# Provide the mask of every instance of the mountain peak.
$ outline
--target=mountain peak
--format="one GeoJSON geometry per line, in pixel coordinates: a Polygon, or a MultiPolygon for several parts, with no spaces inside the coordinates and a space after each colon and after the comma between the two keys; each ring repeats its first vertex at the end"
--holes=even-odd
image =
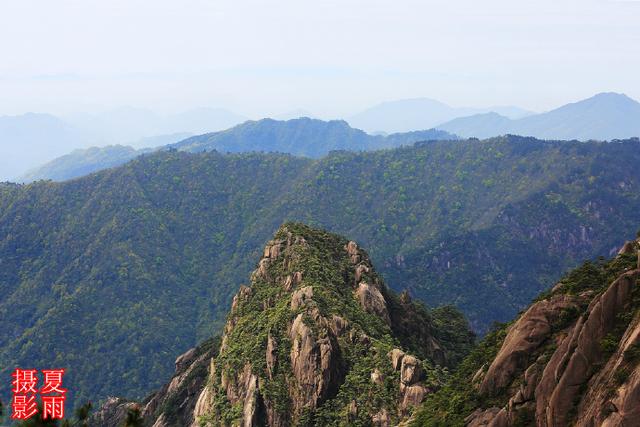
{"type": "Polygon", "coordinates": [[[640,103],[625,94],[613,92],[602,92],[584,100],[569,104],[571,106],[584,104],[603,108],[607,108],[625,106],[630,106],[640,108],[640,103]]]}
{"type": "Polygon", "coordinates": [[[589,98],[591,99],[601,99],[616,100],[631,101],[636,102],[631,98],[624,93],[610,92],[603,92],[595,94],[593,97],[589,98]]]}
{"type": "MultiPolygon", "coordinates": [[[[149,424],[180,418],[186,426],[199,420],[212,425],[366,425],[370,424],[391,425],[407,419],[418,404],[442,384],[443,366],[452,366],[449,357],[453,352],[466,349],[473,339],[466,326],[461,330],[454,311],[435,320],[425,308],[412,302],[407,292],[399,296],[389,291],[372,265],[366,252],[353,241],[303,224],[290,222],[282,225],[265,247],[249,286],[241,286],[232,303],[219,350],[204,346],[190,351],[176,359],[176,376],[161,391],[150,397],[143,413],[149,424]],[[204,369],[207,356],[212,361],[207,379],[187,374],[204,369]],[[455,343],[449,337],[460,332],[465,338],[455,343]],[[199,395],[185,392],[188,387],[200,387],[199,395]],[[444,331],[443,340],[436,336],[444,331]]],[[[133,403],[115,401],[101,409],[99,415],[104,419],[122,416],[133,403]]]]}
{"type": "Polygon", "coordinates": [[[455,136],[440,131],[428,130],[419,132],[395,134],[389,136],[373,135],[352,127],[345,120],[333,120],[327,121],[306,117],[302,117],[283,121],[267,118],[255,121],[249,121],[224,131],[191,137],[171,146],[180,150],[196,152],[215,150],[219,152],[278,152],[314,158],[321,157],[332,151],[346,150],[351,151],[364,151],[412,144],[422,140],[434,140],[451,139],[455,136]]]}
{"type": "Polygon", "coordinates": [[[624,94],[612,92],[603,92],[586,99],[567,104],[547,112],[528,116],[514,120],[504,118],[497,120],[491,116],[469,116],[452,120],[437,127],[440,129],[454,133],[462,137],[469,137],[473,136],[483,138],[507,134],[516,134],[550,140],[603,140],[624,139],[640,135],[640,103],[624,94]]]}

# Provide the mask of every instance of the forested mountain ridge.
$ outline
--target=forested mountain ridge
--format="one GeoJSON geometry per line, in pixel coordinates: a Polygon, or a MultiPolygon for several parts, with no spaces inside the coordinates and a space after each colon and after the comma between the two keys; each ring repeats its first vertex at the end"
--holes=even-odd
{"type": "Polygon", "coordinates": [[[25,183],[40,179],[51,179],[57,181],[62,181],[123,164],[140,155],[157,150],[175,149],[188,152],[216,151],[236,153],[245,152],[276,152],[308,157],[321,157],[333,150],[362,151],[397,147],[427,140],[457,140],[456,136],[446,132],[432,129],[386,135],[370,135],[358,129],[351,128],[345,121],[324,121],[305,117],[283,121],[268,119],[256,121],[248,121],[226,130],[194,136],[177,141],[150,148],[136,150],[127,146],[113,146],[80,150],[55,159],[26,174],[21,178],[25,183]]]}
{"type": "Polygon", "coordinates": [[[361,130],[350,127],[347,122],[340,120],[325,121],[303,117],[284,121],[265,119],[247,122],[225,131],[195,136],[170,146],[183,151],[196,152],[215,150],[221,152],[277,152],[315,158],[324,156],[333,150],[366,151],[410,145],[418,141],[435,140],[456,140],[455,136],[446,132],[432,129],[385,135],[370,135],[361,130]]]}
{"type": "Polygon", "coordinates": [[[430,305],[453,303],[463,310],[477,330],[484,331],[495,320],[506,321],[577,261],[611,252],[626,232],[640,224],[639,177],[640,141],[632,140],[616,143],[555,142],[506,136],[484,141],[438,141],[398,149],[359,153],[336,152],[317,160],[278,154],[238,154],[167,152],[144,155],[123,166],[64,183],[40,182],[22,186],[0,185],[0,288],[1,366],[47,366],[52,363],[69,368],[69,388],[79,400],[123,393],[140,398],[170,375],[174,356],[212,334],[234,294],[274,229],[287,220],[299,220],[340,233],[364,244],[388,285],[430,305]]]}
{"type": "Polygon", "coordinates": [[[565,276],[549,291],[539,296],[529,308],[507,325],[500,325],[485,338],[463,362],[447,386],[429,397],[413,421],[414,426],[482,426],[511,427],[527,425],[554,427],[573,425],[580,427],[613,426],[633,426],[638,424],[640,387],[640,238],[626,243],[613,259],[585,263],[565,276]]]}
{"type": "Polygon", "coordinates": [[[48,179],[56,181],[62,181],[87,175],[94,172],[113,167],[119,166],[144,153],[151,151],[142,149],[138,150],[130,146],[114,145],[116,146],[97,147],[75,150],[68,154],[56,158],[24,174],[19,180],[21,182],[32,182],[37,180],[48,179]]]}

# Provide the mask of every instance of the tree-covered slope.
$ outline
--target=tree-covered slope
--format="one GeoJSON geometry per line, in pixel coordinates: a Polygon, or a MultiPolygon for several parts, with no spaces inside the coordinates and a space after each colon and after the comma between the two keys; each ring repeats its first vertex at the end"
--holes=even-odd
{"type": "Polygon", "coordinates": [[[117,393],[137,397],[158,386],[172,371],[173,357],[208,336],[221,321],[232,296],[247,275],[273,230],[287,220],[298,220],[338,232],[365,245],[389,287],[408,291],[431,306],[450,303],[460,306],[478,331],[485,331],[491,322],[508,320],[565,270],[581,259],[608,254],[640,220],[637,167],[640,163],[640,144],[637,140],[615,143],[544,142],[514,137],[482,141],[432,142],[399,149],[360,153],[338,152],[317,160],[274,154],[237,154],[166,152],[144,155],[121,167],[63,183],[41,182],[23,186],[0,184],[0,352],[0,367],[39,366],[59,365],[68,368],[69,390],[77,398],[98,398],[117,393]]]}

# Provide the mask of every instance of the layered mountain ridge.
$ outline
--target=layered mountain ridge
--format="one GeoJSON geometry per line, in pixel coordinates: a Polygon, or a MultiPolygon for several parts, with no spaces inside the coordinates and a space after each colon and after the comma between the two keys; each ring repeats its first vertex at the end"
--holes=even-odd
{"type": "Polygon", "coordinates": [[[266,119],[245,122],[226,130],[172,140],[152,148],[136,149],[126,146],[115,146],[78,150],[65,156],[57,158],[22,176],[21,181],[28,182],[43,179],[62,181],[78,177],[123,164],[143,154],[158,150],[176,150],[195,153],[206,151],[215,151],[229,153],[256,152],[276,152],[316,158],[326,155],[332,150],[367,151],[410,145],[418,141],[439,140],[456,140],[457,136],[433,129],[386,135],[370,135],[358,129],[351,128],[346,122],[338,120],[325,121],[303,117],[285,121],[266,119]]]}
{"type": "Polygon", "coordinates": [[[547,112],[514,119],[492,112],[457,118],[445,123],[439,124],[437,128],[451,132],[462,137],[472,137],[485,138],[508,134],[514,134],[544,139],[589,140],[606,140],[621,139],[640,136],[640,103],[623,94],[613,93],[600,93],[590,98],[565,105],[547,112]]]}
{"type": "MultiPolygon", "coordinates": [[[[627,231],[640,224],[640,197],[637,169],[640,159],[638,141],[603,143],[551,142],[512,137],[478,141],[436,141],[399,149],[357,153],[338,152],[317,160],[277,154],[238,154],[166,152],[147,154],[123,166],[64,183],[40,182],[28,185],[0,184],[0,329],[0,375],[6,375],[10,366],[66,366],[69,403],[97,400],[116,393],[138,400],[160,385],[172,372],[174,358],[223,326],[223,317],[238,286],[250,271],[274,229],[287,220],[301,221],[348,236],[366,247],[379,272],[397,292],[406,288],[412,297],[433,307],[455,303],[481,335],[495,321],[508,321],[565,271],[585,259],[616,252],[627,231]]],[[[0,385],[6,397],[9,385],[0,385]]]]}

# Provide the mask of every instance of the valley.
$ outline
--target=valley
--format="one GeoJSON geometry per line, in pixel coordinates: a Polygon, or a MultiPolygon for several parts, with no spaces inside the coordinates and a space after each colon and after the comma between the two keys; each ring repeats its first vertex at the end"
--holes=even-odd
{"type": "Polygon", "coordinates": [[[637,168],[639,152],[637,140],[609,143],[584,143],[510,137],[485,140],[428,142],[396,149],[360,153],[338,152],[317,160],[280,154],[239,154],[164,152],[143,155],[121,167],[63,183],[42,182],[26,185],[0,185],[0,272],[2,339],[0,355],[3,366],[62,364],[70,367],[69,381],[78,401],[116,395],[138,399],[158,386],[171,374],[174,357],[219,330],[233,295],[255,265],[261,247],[284,221],[295,220],[341,233],[365,246],[388,286],[434,308],[449,303],[461,309],[476,332],[483,336],[495,321],[507,322],[569,269],[586,259],[611,255],[640,221],[637,168]]]}

